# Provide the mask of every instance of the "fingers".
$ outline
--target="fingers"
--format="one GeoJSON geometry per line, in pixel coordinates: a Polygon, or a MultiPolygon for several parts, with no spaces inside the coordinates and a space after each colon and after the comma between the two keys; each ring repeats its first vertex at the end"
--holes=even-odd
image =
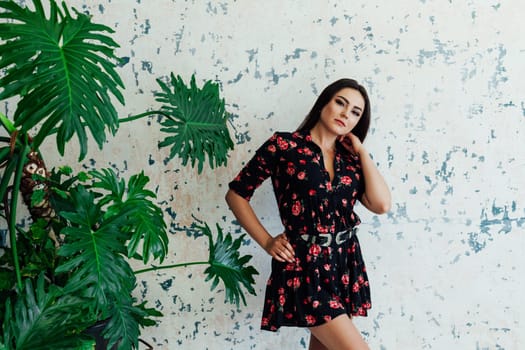
{"type": "Polygon", "coordinates": [[[280,262],[287,262],[291,263],[295,262],[294,253],[294,249],[288,241],[285,234],[281,234],[273,238],[272,245],[269,250],[270,255],[275,259],[280,262]]]}
{"type": "Polygon", "coordinates": [[[348,133],[348,134],[340,136],[339,140],[344,147],[349,151],[356,154],[359,153],[362,144],[358,137],[356,136],[352,133],[348,133]]]}
{"type": "Polygon", "coordinates": [[[348,151],[353,152],[354,152],[353,144],[351,140],[348,136],[344,135],[345,136],[341,136],[339,140],[341,143],[348,151]]]}
{"type": "Polygon", "coordinates": [[[352,144],[355,149],[356,149],[362,146],[362,142],[361,141],[355,134],[351,133],[350,132],[347,136],[349,137],[352,144]]]}

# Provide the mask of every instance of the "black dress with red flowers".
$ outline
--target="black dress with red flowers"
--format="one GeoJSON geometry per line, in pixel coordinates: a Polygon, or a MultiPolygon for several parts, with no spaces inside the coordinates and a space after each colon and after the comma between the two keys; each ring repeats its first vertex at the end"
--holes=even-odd
{"type": "Polygon", "coordinates": [[[337,141],[334,162],[334,177],[332,181],[324,165],[321,149],[313,141],[308,131],[289,133],[277,132],[260,147],[252,158],[229,185],[231,189],[248,201],[266,178],[271,177],[282,223],[287,236],[295,251],[295,263],[272,261],[272,271],[267,283],[261,329],[275,331],[281,326],[311,327],[322,324],[342,314],[366,316],[371,307],[369,283],[355,228],[361,221],[354,211],[354,205],[364,192],[364,181],[359,158],[349,152],[337,141]]]}

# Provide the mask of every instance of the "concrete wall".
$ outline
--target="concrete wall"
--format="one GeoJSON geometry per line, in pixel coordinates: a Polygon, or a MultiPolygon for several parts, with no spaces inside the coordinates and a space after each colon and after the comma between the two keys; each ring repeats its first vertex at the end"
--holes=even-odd
{"type": "MultiPolygon", "coordinates": [[[[121,108],[122,117],[158,107],[152,93],[159,88],[154,80],[175,73],[187,79],[194,73],[200,86],[207,79],[218,81],[232,119],[229,126],[236,143],[227,167],[213,171],[208,168],[200,175],[176,161],[164,164],[167,150],[156,149],[161,136],[155,124],[144,120],[122,126],[116,138],[110,140],[102,153],[92,146],[87,160],[77,167],[112,166],[125,177],[144,169],[152,179],[170,224],[170,263],[207,259],[207,241],[194,235],[191,225],[197,218],[236,234],[241,233],[223,199],[227,184],[253,152],[275,130],[295,130],[325,85],[341,77],[354,77],[368,88],[372,103],[372,129],[365,144],[392,188],[393,204],[391,212],[383,216],[370,215],[363,206],[356,208],[363,221],[360,236],[372,286],[373,308],[368,318],[355,320],[372,349],[520,349],[525,343],[525,174],[525,75],[524,2],[520,0],[281,1],[69,0],[69,4],[116,30],[115,39],[121,46],[117,54],[128,57],[130,62],[119,70],[126,84],[126,106],[121,108]]],[[[261,273],[257,278],[257,296],[247,297],[248,305],[239,309],[225,304],[222,289],[211,293],[199,266],[142,275],[137,296],[157,306],[164,314],[157,328],[145,329],[142,337],[158,349],[306,349],[309,335],[305,330],[283,329],[277,334],[259,332],[264,287],[271,259],[252,241],[247,241],[242,253],[254,255],[252,262],[261,273]]],[[[270,232],[279,233],[281,229],[270,186],[266,183],[253,199],[253,205],[270,232]]],[[[74,152],[65,158],[46,156],[50,166],[77,163],[74,152]]]]}

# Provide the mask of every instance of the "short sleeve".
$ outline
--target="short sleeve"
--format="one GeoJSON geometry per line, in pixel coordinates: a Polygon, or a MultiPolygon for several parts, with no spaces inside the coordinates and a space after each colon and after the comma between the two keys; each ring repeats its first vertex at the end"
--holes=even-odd
{"type": "Polygon", "coordinates": [[[276,170],[278,156],[277,154],[279,149],[278,144],[279,136],[275,133],[261,146],[257,150],[254,155],[234,179],[229,184],[229,188],[247,200],[250,200],[254,192],[266,179],[274,174],[276,170]]]}

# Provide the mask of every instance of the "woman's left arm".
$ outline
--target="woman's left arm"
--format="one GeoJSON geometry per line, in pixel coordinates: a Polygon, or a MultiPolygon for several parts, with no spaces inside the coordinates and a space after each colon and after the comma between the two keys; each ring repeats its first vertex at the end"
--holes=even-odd
{"type": "Polygon", "coordinates": [[[365,190],[360,200],[365,207],[376,214],[383,214],[389,211],[391,206],[391,193],[383,177],[380,173],[370,156],[362,144],[358,137],[357,137],[351,133],[340,139],[340,140],[345,147],[351,147],[351,150],[359,156],[364,177],[365,186],[365,190]]]}

